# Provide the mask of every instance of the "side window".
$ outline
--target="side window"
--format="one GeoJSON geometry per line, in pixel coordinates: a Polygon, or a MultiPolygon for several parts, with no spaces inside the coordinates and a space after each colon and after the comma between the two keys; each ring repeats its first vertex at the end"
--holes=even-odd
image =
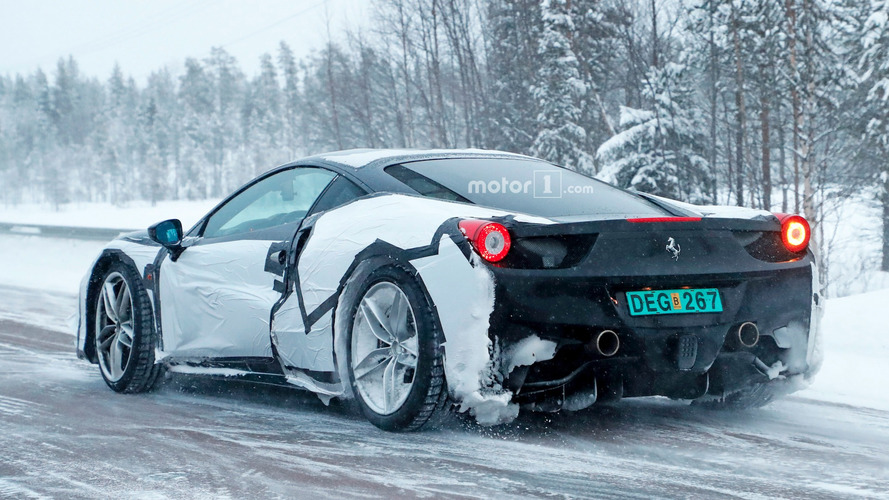
{"type": "Polygon", "coordinates": [[[385,172],[394,177],[411,188],[422,196],[465,203],[471,203],[468,199],[440,184],[401,165],[393,165],[385,168],[385,172]]]}
{"type": "Polygon", "coordinates": [[[204,238],[213,238],[241,234],[301,221],[320,195],[335,176],[333,172],[317,168],[298,167],[274,174],[257,182],[230,200],[210,217],[203,232],[204,238]]]}
{"type": "Polygon", "coordinates": [[[322,195],[312,210],[312,214],[321,212],[335,208],[367,194],[367,192],[348,179],[340,175],[334,180],[322,195]]]}

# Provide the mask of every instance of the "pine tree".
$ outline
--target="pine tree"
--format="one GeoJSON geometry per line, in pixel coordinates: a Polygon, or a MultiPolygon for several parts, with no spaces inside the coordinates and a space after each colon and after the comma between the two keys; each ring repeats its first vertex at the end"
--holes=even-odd
{"type": "Polygon", "coordinates": [[[357,60],[349,74],[351,78],[346,84],[354,90],[351,94],[344,95],[344,105],[355,125],[356,140],[365,147],[376,148],[391,146],[396,143],[398,134],[394,129],[397,117],[394,111],[392,97],[385,92],[385,88],[393,88],[394,82],[386,62],[361,38],[355,44],[354,50],[357,60]]]}
{"type": "Polygon", "coordinates": [[[5,195],[6,202],[17,203],[30,194],[30,188],[35,182],[36,173],[32,167],[33,158],[36,156],[35,149],[42,138],[42,131],[39,125],[37,97],[33,84],[37,79],[36,75],[28,82],[21,75],[17,75],[12,85],[12,89],[6,100],[7,111],[5,113],[9,120],[3,131],[8,138],[4,141],[4,147],[8,149],[4,156],[9,162],[5,171],[8,186],[18,186],[20,189],[7,189],[5,195]]]}
{"type": "Polygon", "coordinates": [[[245,136],[245,143],[250,150],[254,166],[253,175],[266,170],[277,163],[282,163],[287,159],[280,154],[282,125],[281,114],[281,92],[276,69],[269,54],[264,54],[261,58],[261,73],[251,84],[248,96],[249,102],[245,102],[244,108],[246,125],[245,136]]]}
{"type": "Polygon", "coordinates": [[[870,17],[866,20],[864,36],[861,40],[863,51],[860,63],[868,93],[866,99],[869,117],[863,137],[874,149],[882,161],[881,167],[876,173],[882,210],[882,248],[881,271],[889,271],[889,56],[889,0],[872,0],[870,17]]]}
{"type": "Polygon", "coordinates": [[[233,160],[231,154],[239,148],[236,140],[242,127],[240,117],[247,86],[244,77],[235,58],[219,47],[213,47],[210,56],[204,60],[207,75],[211,83],[212,112],[210,126],[213,147],[208,150],[211,161],[211,171],[208,176],[210,180],[209,187],[209,196],[218,197],[241,183],[252,174],[252,168],[233,160]]]}
{"type": "Polygon", "coordinates": [[[667,63],[662,69],[651,69],[644,95],[653,107],[649,110],[644,110],[622,107],[619,133],[601,145],[596,156],[602,167],[599,177],[620,186],[667,197],[698,203],[710,203],[714,180],[706,156],[701,114],[691,105],[692,92],[687,83],[687,67],[674,63],[667,63]]]}
{"type": "Polygon", "coordinates": [[[581,78],[586,86],[586,92],[581,96],[583,115],[580,123],[587,133],[586,151],[595,151],[600,144],[616,133],[606,102],[608,91],[616,86],[619,73],[620,39],[621,33],[627,30],[632,20],[630,14],[622,4],[599,0],[573,0],[571,12],[576,30],[571,38],[572,49],[577,56],[581,78]]]}
{"type": "MultiPolygon", "coordinates": [[[[782,33],[780,29],[783,18],[783,8],[771,0],[760,0],[755,4],[752,18],[748,25],[748,31],[750,32],[748,50],[752,60],[752,85],[757,96],[753,104],[758,107],[760,154],[759,185],[761,195],[759,206],[767,211],[772,208],[772,182],[771,161],[772,141],[771,114],[778,96],[775,90],[779,88],[780,78],[778,72],[778,61],[782,58],[781,41],[782,33]]],[[[754,189],[753,182],[749,188],[754,189]]]]}
{"type": "Polygon", "coordinates": [[[284,142],[290,156],[294,157],[298,156],[298,151],[305,150],[305,144],[301,138],[299,123],[299,117],[301,109],[298,68],[292,50],[283,40],[279,45],[278,62],[279,69],[283,79],[282,111],[284,131],[283,129],[284,142]]]}
{"type": "Polygon", "coordinates": [[[100,162],[106,200],[115,204],[121,204],[131,198],[138,184],[133,177],[136,169],[141,166],[135,158],[137,134],[135,132],[134,111],[129,108],[134,103],[135,97],[128,94],[132,91],[128,87],[119,65],[115,64],[107,84],[108,90],[107,102],[103,114],[103,121],[105,126],[97,145],[104,150],[104,161],[100,162]]]}
{"type": "MultiPolygon", "coordinates": [[[[732,172],[729,153],[730,143],[721,132],[724,132],[723,121],[720,105],[725,106],[728,83],[726,76],[731,74],[726,55],[729,51],[727,47],[727,36],[724,24],[727,18],[725,0],[701,0],[689,9],[686,30],[700,35],[691,38],[688,47],[688,64],[701,69],[700,77],[702,94],[706,99],[705,117],[708,134],[706,148],[712,177],[716,178],[723,172],[726,178],[732,179],[732,172]]],[[[717,201],[717,187],[718,183],[714,183],[710,198],[717,201]]],[[[725,196],[731,197],[731,180],[723,191],[725,196]]]]}
{"type": "Polygon", "coordinates": [[[306,65],[303,89],[304,107],[302,129],[310,149],[316,151],[327,151],[364,146],[353,139],[358,135],[351,131],[352,122],[348,120],[344,103],[346,96],[353,94],[354,90],[346,82],[352,81],[348,55],[336,44],[328,44],[322,52],[306,65]]]}
{"type": "MultiPolygon", "coordinates": [[[[14,180],[15,164],[14,160],[15,148],[15,137],[13,132],[16,124],[13,115],[10,111],[14,109],[12,104],[14,88],[11,78],[0,75],[0,181],[7,185],[12,185],[9,180],[14,180]]],[[[19,190],[8,189],[0,191],[0,201],[7,205],[15,201],[20,194],[19,190]]]]}
{"type": "Polygon", "coordinates": [[[167,179],[167,165],[161,153],[161,141],[159,141],[160,115],[159,109],[154,96],[149,96],[147,102],[140,111],[139,128],[139,133],[143,143],[143,150],[140,155],[143,166],[141,170],[144,181],[140,183],[146,192],[146,196],[153,206],[166,197],[167,189],[166,183],[167,179]]]}
{"type": "Polygon", "coordinates": [[[580,171],[592,171],[592,160],[585,150],[586,132],[580,124],[583,114],[581,99],[589,89],[581,77],[577,57],[572,48],[570,40],[575,29],[567,0],[552,0],[542,3],[544,24],[538,52],[543,62],[537,74],[537,80],[533,92],[539,111],[537,118],[537,133],[531,148],[533,154],[557,164],[580,171]]]}
{"type": "Polygon", "coordinates": [[[43,70],[38,69],[35,75],[34,82],[36,97],[37,132],[34,147],[27,160],[27,164],[34,172],[33,178],[40,184],[45,201],[50,202],[56,210],[67,200],[64,191],[64,181],[57,161],[58,155],[59,132],[57,127],[58,115],[50,86],[43,70]]]}
{"type": "Polygon", "coordinates": [[[487,19],[490,28],[490,39],[488,43],[487,64],[490,93],[488,128],[489,145],[494,149],[525,153],[530,153],[534,142],[538,112],[532,87],[540,59],[538,44],[542,26],[542,14],[539,0],[494,0],[488,3],[487,19]]]}
{"type": "Polygon", "coordinates": [[[180,151],[177,176],[180,191],[177,196],[189,199],[203,199],[209,196],[207,179],[212,173],[206,171],[206,167],[213,159],[210,152],[214,150],[213,132],[211,120],[214,112],[213,92],[213,84],[198,60],[189,57],[186,61],[186,73],[180,78],[179,97],[184,109],[182,121],[183,140],[180,151]]]}
{"type": "Polygon", "coordinates": [[[168,69],[163,69],[149,74],[147,86],[142,95],[142,101],[146,111],[152,107],[155,118],[151,120],[152,124],[147,141],[152,145],[156,145],[161,165],[159,174],[165,177],[157,180],[164,192],[160,199],[168,199],[175,198],[176,192],[173,187],[177,185],[176,169],[180,144],[183,139],[181,129],[183,113],[182,106],[177,102],[176,85],[168,69]]]}

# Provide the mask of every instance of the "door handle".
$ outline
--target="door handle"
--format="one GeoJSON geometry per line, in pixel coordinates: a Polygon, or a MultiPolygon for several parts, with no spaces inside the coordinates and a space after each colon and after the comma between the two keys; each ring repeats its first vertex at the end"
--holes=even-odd
{"type": "Polygon", "coordinates": [[[285,270],[288,253],[287,249],[290,244],[286,241],[271,244],[267,253],[263,271],[274,274],[278,276],[283,276],[285,270]]]}
{"type": "Polygon", "coordinates": [[[278,264],[283,266],[286,262],[287,254],[286,250],[280,250],[269,255],[269,260],[273,262],[277,262],[278,264]]]}

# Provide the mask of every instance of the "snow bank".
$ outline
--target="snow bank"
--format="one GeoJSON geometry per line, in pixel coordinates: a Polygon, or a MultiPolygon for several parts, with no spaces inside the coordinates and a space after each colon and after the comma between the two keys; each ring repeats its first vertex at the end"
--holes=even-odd
{"type": "Polygon", "coordinates": [[[810,387],[797,394],[810,398],[889,411],[889,391],[885,388],[889,377],[889,319],[889,289],[875,292],[827,300],[822,325],[822,335],[824,346],[824,360],[821,370],[810,387]]]}
{"type": "Polygon", "coordinates": [[[133,202],[123,206],[117,206],[107,203],[75,203],[62,205],[58,211],[47,205],[39,204],[24,204],[0,207],[0,222],[83,227],[132,229],[137,230],[146,228],[153,223],[172,218],[179,218],[187,230],[220,201],[216,199],[195,201],[173,201],[161,202],[154,206],[145,201],[133,202]]]}
{"type": "Polygon", "coordinates": [[[78,293],[80,281],[104,246],[105,242],[89,241],[78,241],[55,238],[6,234],[0,234],[0,285],[11,286],[57,292],[73,296],[78,293]]]}
{"type": "Polygon", "coordinates": [[[875,188],[865,190],[847,199],[830,197],[824,208],[824,222],[816,228],[814,236],[825,249],[821,252],[829,261],[827,286],[830,297],[840,297],[889,287],[889,273],[879,271],[881,254],[881,208],[877,202],[879,198],[875,188]]]}
{"type": "MultiPolygon", "coordinates": [[[[21,235],[0,234],[0,276],[0,285],[5,285],[73,294],[77,294],[79,282],[104,247],[104,242],[74,240],[21,235]]],[[[187,229],[217,204],[218,200],[162,202],[153,207],[147,202],[135,202],[123,207],[102,203],[65,204],[57,211],[44,204],[27,204],[0,207],[0,222],[81,227],[129,229],[143,229],[158,221],[171,218],[179,218],[187,229]]]]}

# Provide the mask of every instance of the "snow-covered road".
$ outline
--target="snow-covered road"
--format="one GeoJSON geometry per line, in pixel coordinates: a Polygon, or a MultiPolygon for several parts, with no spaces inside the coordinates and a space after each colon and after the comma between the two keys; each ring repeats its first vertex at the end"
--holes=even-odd
{"type": "Polygon", "coordinates": [[[795,498],[889,497],[889,410],[832,401],[813,389],[758,410],[736,413],[712,412],[658,398],[623,401],[619,406],[558,415],[525,415],[506,427],[483,428],[457,423],[442,430],[409,435],[380,432],[346,405],[323,406],[315,397],[299,391],[176,376],[150,395],[124,396],[107,390],[95,367],[74,357],[71,335],[60,330],[73,306],[73,296],[0,286],[0,498],[274,498],[431,496],[504,498],[517,497],[692,497],[795,498]]]}

